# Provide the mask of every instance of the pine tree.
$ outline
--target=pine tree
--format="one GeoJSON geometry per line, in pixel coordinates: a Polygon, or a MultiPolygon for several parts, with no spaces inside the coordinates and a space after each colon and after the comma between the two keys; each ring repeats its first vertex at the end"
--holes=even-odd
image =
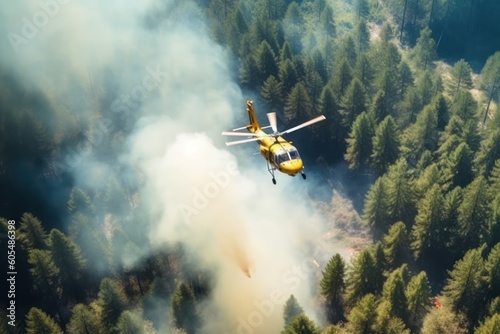
{"type": "Polygon", "coordinates": [[[449,272],[449,277],[446,284],[443,289],[443,294],[455,312],[464,312],[472,323],[476,322],[477,313],[481,310],[484,303],[483,298],[484,292],[484,278],[485,268],[484,261],[481,255],[482,249],[469,249],[463,258],[455,263],[453,270],[449,272]]]}
{"type": "Polygon", "coordinates": [[[425,71],[426,71],[428,67],[431,67],[432,63],[437,57],[436,49],[436,45],[435,41],[431,37],[432,32],[429,28],[425,28],[420,32],[420,36],[417,40],[417,43],[414,49],[415,55],[414,53],[415,59],[419,67],[425,71]]]}
{"type": "Polygon", "coordinates": [[[285,328],[287,328],[293,320],[293,319],[299,315],[304,313],[302,307],[301,307],[296,299],[293,294],[289,297],[289,298],[285,304],[283,312],[283,317],[285,325],[285,328]]]}
{"type": "Polygon", "coordinates": [[[401,265],[407,261],[409,253],[409,240],[408,235],[405,224],[402,222],[397,222],[391,226],[387,234],[384,235],[383,242],[385,255],[390,268],[395,268],[401,265]]]}
{"type": "Polygon", "coordinates": [[[286,59],[281,61],[279,67],[279,79],[281,83],[283,95],[286,96],[299,81],[298,75],[294,64],[291,59],[286,59]]]}
{"type": "Polygon", "coordinates": [[[171,305],[172,313],[175,325],[178,328],[183,328],[187,334],[192,334],[196,333],[199,324],[199,320],[196,308],[196,302],[194,294],[192,290],[184,283],[180,283],[177,287],[173,295],[171,305]]]}
{"type": "Polygon", "coordinates": [[[489,174],[492,170],[494,166],[496,160],[500,159],[500,129],[493,131],[489,133],[481,143],[481,147],[474,160],[474,170],[477,176],[480,174],[485,176],[489,174]]]}
{"type": "Polygon", "coordinates": [[[317,71],[313,70],[307,72],[306,77],[306,87],[310,97],[311,101],[311,114],[306,116],[310,117],[315,116],[316,112],[318,108],[319,101],[324,85],[323,81],[320,75],[317,71]]]}
{"type": "Polygon", "coordinates": [[[33,249],[48,249],[47,240],[47,234],[38,218],[34,216],[30,213],[24,213],[21,218],[20,223],[19,229],[17,231],[18,235],[18,239],[23,246],[26,251],[29,251],[33,249]]]}
{"type": "Polygon", "coordinates": [[[337,98],[343,97],[348,87],[352,80],[352,71],[351,67],[349,63],[345,57],[340,59],[335,67],[331,82],[331,85],[335,94],[336,94],[337,98]]]}
{"type": "Polygon", "coordinates": [[[366,195],[363,212],[363,218],[372,231],[372,232],[376,238],[384,233],[387,229],[389,225],[389,218],[387,212],[388,208],[387,197],[387,182],[385,178],[379,177],[371,186],[366,195]]]}
{"type": "Polygon", "coordinates": [[[416,259],[420,257],[427,252],[432,253],[441,246],[442,225],[444,208],[444,197],[438,184],[434,184],[431,189],[427,191],[417,205],[418,211],[412,231],[412,240],[411,247],[415,254],[416,259]]]}
{"type": "Polygon", "coordinates": [[[451,89],[454,94],[458,93],[460,89],[468,89],[472,88],[473,83],[472,82],[472,70],[470,66],[464,59],[460,59],[460,60],[456,62],[452,69],[451,74],[452,76],[450,84],[451,89]]]}
{"type": "Polygon", "coordinates": [[[345,288],[345,283],[344,279],[345,273],[345,263],[341,256],[337,253],[328,262],[323,272],[323,276],[320,282],[321,294],[326,298],[327,314],[328,318],[331,323],[336,323],[343,319],[343,303],[342,298],[345,288]]]}
{"type": "Polygon", "coordinates": [[[370,114],[364,112],[358,116],[352,125],[352,129],[346,142],[347,142],[347,150],[345,156],[346,161],[349,162],[349,169],[356,169],[365,170],[369,165],[373,146],[372,144],[372,140],[374,133],[374,121],[370,114]]]}
{"type": "Polygon", "coordinates": [[[405,323],[399,318],[395,317],[391,314],[392,312],[392,307],[391,303],[387,300],[383,300],[378,304],[377,311],[377,317],[376,322],[373,329],[375,333],[394,334],[410,334],[410,330],[406,328],[405,323]]]}
{"type": "Polygon", "coordinates": [[[323,10],[320,13],[320,26],[322,29],[323,33],[327,38],[331,38],[335,37],[336,33],[336,29],[334,19],[334,15],[331,6],[327,5],[325,5],[323,10]]]}
{"type": "Polygon", "coordinates": [[[55,265],[59,268],[60,277],[63,285],[67,290],[68,293],[74,289],[82,289],[77,285],[82,282],[83,275],[86,265],[86,261],[83,257],[80,249],[70,238],[66,237],[63,233],[56,229],[52,229],[49,236],[50,253],[55,265]]]}
{"type": "Polygon", "coordinates": [[[373,277],[372,277],[374,289],[374,293],[378,295],[382,292],[384,282],[386,278],[385,275],[386,268],[388,268],[388,265],[384,250],[384,247],[381,241],[378,241],[375,245],[369,248],[372,252],[372,256],[374,259],[374,266],[373,277]]]}
{"type": "Polygon", "coordinates": [[[257,67],[259,71],[259,78],[263,81],[271,75],[276,76],[278,75],[278,66],[276,62],[276,58],[274,53],[271,47],[268,42],[265,40],[260,43],[257,49],[255,54],[257,67]]]}
{"type": "Polygon", "coordinates": [[[321,331],[316,324],[305,315],[301,314],[294,318],[290,324],[285,330],[280,333],[284,334],[320,334],[321,331]]]}
{"type": "Polygon", "coordinates": [[[459,315],[455,313],[445,306],[441,308],[435,308],[430,311],[424,318],[423,325],[421,330],[421,334],[434,334],[438,333],[467,334],[468,332],[465,319],[459,315]]]}
{"type": "MultiPolygon", "coordinates": [[[[358,56],[353,72],[354,72],[354,76],[358,78],[367,91],[367,92],[371,92],[371,88],[373,84],[373,80],[375,75],[375,72],[372,64],[367,52],[363,52],[358,56]]],[[[374,100],[375,102],[375,97],[374,100]]]]}
{"type": "Polygon", "coordinates": [[[98,334],[103,333],[102,329],[102,325],[98,316],[94,310],[87,306],[83,304],[78,304],[73,307],[71,312],[71,316],[69,322],[67,326],[67,334],[98,334]]]}
{"type": "Polygon", "coordinates": [[[491,250],[485,263],[486,277],[486,282],[488,290],[488,296],[492,299],[500,295],[500,243],[497,243],[491,250]]]}
{"type": "Polygon", "coordinates": [[[60,327],[52,318],[39,308],[33,307],[29,310],[26,316],[26,334],[64,334],[60,327]]]}
{"type": "Polygon", "coordinates": [[[376,322],[377,312],[377,304],[376,299],[374,295],[370,293],[363,296],[363,298],[358,301],[353,309],[349,313],[347,316],[349,332],[353,333],[364,334],[369,334],[373,333],[373,328],[376,322]]]}
{"type": "Polygon", "coordinates": [[[404,277],[403,278],[405,267],[400,267],[389,274],[383,288],[383,298],[390,302],[391,308],[390,312],[392,316],[400,318],[404,321],[406,321],[408,317],[407,310],[407,298],[405,292],[406,287],[406,283],[404,277]]]}
{"type": "Polygon", "coordinates": [[[397,159],[399,155],[399,148],[400,142],[396,124],[391,116],[388,116],[377,126],[373,140],[373,152],[371,156],[373,166],[378,175],[384,174],[388,169],[397,159]]]}
{"type": "Polygon", "coordinates": [[[454,95],[450,108],[450,113],[459,117],[464,121],[477,118],[478,105],[472,94],[468,91],[461,90],[454,95]]]}
{"type": "Polygon", "coordinates": [[[292,89],[288,95],[286,99],[285,106],[285,117],[289,120],[294,120],[299,117],[303,115],[311,115],[312,105],[311,100],[306,89],[303,84],[299,81],[292,89]]]}
{"type": "Polygon", "coordinates": [[[392,222],[401,221],[407,225],[412,224],[415,213],[415,199],[416,195],[413,183],[414,183],[411,177],[408,169],[408,165],[405,159],[399,159],[395,164],[390,167],[387,176],[389,181],[387,195],[388,211],[392,222]]]}
{"type": "Polygon", "coordinates": [[[358,55],[368,50],[370,46],[370,34],[365,20],[361,19],[356,23],[356,27],[355,28],[354,33],[357,49],[357,53],[358,55]]]}
{"type": "Polygon", "coordinates": [[[90,217],[95,213],[95,209],[93,205],[90,197],[80,188],[74,187],[71,192],[69,197],[68,204],[68,210],[70,214],[80,213],[90,217]]]}
{"type": "Polygon", "coordinates": [[[463,191],[463,200],[458,210],[458,215],[459,233],[462,240],[464,241],[463,246],[467,249],[477,247],[488,238],[487,233],[488,220],[490,215],[490,207],[489,205],[491,200],[487,190],[487,183],[483,176],[479,176],[463,191]]]}
{"type": "Polygon", "coordinates": [[[437,141],[437,111],[435,107],[436,106],[428,105],[418,114],[416,123],[406,129],[402,137],[402,141],[403,147],[401,151],[411,157],[416,157],[416,161],[424,149],[435,150],[437,141]]]}
{"type": "Polygon", "coordinates": [[[354,78],[348,87],[341,101],[341,106],[342,124],[347,128],[351,127],[352,123],[353,123],[357,116],[366,111],[366,94],[365,90],[360,81],[356,78],[354,78]]]}
{"type": "Polygon", "coordinates": [[[499,313],[487,318],[475,329],[474,334],[492,334],[499,333],[500,331],[500,313],[499,313]]]}
{"type": "Polygon", "coordinates": [[[420,328],[424,318],[430,308],[431,291],[430,284],[425,271],[421,271],[418,275],[412,277],[406,288],[405,294],[408,302],[409,320],[416,328],[420,328]]]}
{"type": "Polygon", "coordinates": [[[29,251],[28,262],[31,266],[30,272],[33,278],[34,284],[41,294],[46,294],[52,297],[54,303],[56,302],[55,291],[58,286],[58,282],[59,268],[54,263],[50,255],[49,251],[34,249],[29,251]]]}
{"type": "Polygon", "coordinates": [[[364,249],[355,257],[351,261],[351,268],[347,272],[346,287],[346,298],[349,304],[353,305],[366,294],[375,292],[375,286],[373,281],[374,269],[375,265],[373,257],[368,249],[364,249]]]}
{"type": "Polygon", "coordinates": [[[145,334],[144,325],[143,321],[140,316],[136,314],[126,310],[127,311],[123,311],[118,320],[117,327],[119,334],[145,334]]]}
{"type": "Polygon", "coordinates": [[[283,85],[275,77],[271,75],[266,80],[263,85],[261,89],[261,96],[264,103],[272,110],[282,110],[283,100],[282,94],[283,90],[283,85]]]}
{"type": "Polygon", "coordinates": [[[480,76],[481,80],[480,87],[485,91],[488,101],[486,109],[484,115],[483,120],[483,124],[485,124],[488,118],[491,102],[498,94],[500,90],[500,52],[496,52],[496,53],[489,57],[481,72],[480,76]]]}
{"type": "Polygon", "coordinates": [[[403,99],[406,93],[408,87],[413,84],[414,80],[413,73],[410,67],[406,61],[402,60],[398,67],[399,76],[400,80],[400,99],[403,99]]]}
{"type": "Polygon", "coordinates": [[[128,299],[125,293],[122,285],[119,281],[115,281],[109,278],[105,278],[101,281],[98,296],[98,302],[101,308],[101,319],[106,333],[117,333],[117,329],[116,326],[119,318],[122,313],[127,307],[128,303],[128,299]]]}
{"type": "Polygon", "coordinates": [[[442,170],[442,177],[445,188],[451,188],[458,186],[463,188],[467,186],[473,179],[472,164],[472,152],[466,143],[462,142],[451,154],[448,159],[442,170]]]}

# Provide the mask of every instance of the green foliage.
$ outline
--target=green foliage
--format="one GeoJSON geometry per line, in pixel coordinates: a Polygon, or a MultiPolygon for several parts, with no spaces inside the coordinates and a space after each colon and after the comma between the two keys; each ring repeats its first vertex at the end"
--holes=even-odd
{"type": "Polygon", "coordinates": [[[408,235],[405,224],[400,221],[392,225],[386,235],[384,235],[383,242],[385,255],[390,268],[394,268],[403,264],[409,257],[409,240],[408,235]]]}
{"type": "Polygon", "coordinates": [[[175,327],[184,329],[187,334],[191,334],[196,333],[199,323],[199,319],[198,314],[196,308],[196,302],[195,297],[193,292],[189,286],[182,282],[177,287],[173,295],[171,305],[171,309],[174,321],[175,327]]]}
{"type": "Polygon", "coordinates": [[[496,53],[489,57],[481,72],[480,81],[480,87],[484,90],[488,100],[487,106],[484,115],[483,119],[483,123],[486,123],[489,113],[490,106],[493,99],[497,99],[498,94],[500,91],[500,52],[496,52],[496,53]]]}
{"type": "Polygon", "coordinates": [[[304,313],[302,307],[301,307],[296,299],[293,294],[292,294],[284,305],[283,316],[285,327],[286,328],[290,325],[294,318],[298,316],[299,315],[304,313]]]}
{"type": "Polygon", "coordinates": [[[417,43],[414,49],[414,56],[416,63],[422,70],[426,71],[430,67],[432,67],[432,62],[437,58],[436,49],[436,44],[434,40],[431,35],[432,33],[428,27],[420,31],[420,37],[417,39],[417,43]]]}
{"type": "Polygon", "coordinates": [[[498,313],[494,315],[485,319],[483,323],[481,323],[481,325],[475,329],[474,334],[490,334],[499,333],[500,331],[500,313],[498,313]]]}
{"type": "Polygon", "coordinates": [[[48,315],[43,311],[33,306],[29,311],[26,316],[26,334],[63,334],[63,332],[58,324],[48,315]]]}
{"type": "Polygon", "coordinates": [[[325,268],[320,284],[320,291],[326,300],[327,314],[328,318],[331,323],[336,323],[343,318],[343,302],[342,298],[345,288],[345,282],[344,278],[345,274],[345,263],[341,256],[337,253],[330,259],[325,268]]]}
{"type": "Polygon", "coordinates": [[[500,295],[500,243],[497,243],[491,250],[485,263],[486,277],[486,282],[488,290],[488,297],[493,298],[500,295]]]}
{"type": "Polygon", "coordinates": [[[263,85],[261,89],[261,95],[263,102],[267,105],[270,110],[281,110],[281,106],[283,105],[283,85],[275,77],[271,75],[266,80],[263,85]]]}
{"type": "Polygon", "coordinates": [[[472,70],[470,66],[464,59],[461,59],[455,63],[452,69],[451,74],[452,75],[450,85],[451,90],[454,94],[458,93],[462,89],[468,89],[472,88],[473,83],[472,82],[472,70]]]}
{"type": "Polygon", "coordinates": [[[421,334],[451,333],[456,334],[467,334],[468,332],[466,327],[466,323],[464,319],[447,308],[443,307],[444,308],[435,308],[428,313],[424,319],[421,334]]]}
{"type": "Polygon", "coordinates": [[[320,334],[320,330],[316,324],[305,315],[301,314],[294,318],[290,324],[285,330],[280,333],[284,334],[320,334]]]}
{"type": "Polygon", "coordinates": [[[373,152],[371,156],[373,166],[378,175],[384,174],[388,169],[398,158],[400,151],[400,141],[396,124],[391,116],[387,116],[382,122],[380,122],[375,131],[375,135],[373,139],[373,152]]]}
{"type": "Polygon", "coordinates": [[[464,189],[463,200],[458,210],[459,235],[464,242],[464,246],[468,249],[478,247],[480,243],[488,240],[488,225],[487,223],[490,216],[490,203],[491,199],[487,187],[487,183],[484,177],[480,176],[464,189]]]}
{"type": "Polygon", "coordinates": [[[59,269],[61,279],[64,286],[71,290],[72,288],[79,289],[75,284],[80,283],[83,277],[83,273],[86,267],[86,261],[82,255],[80,249],[77,244],[67,237],[57,229],[52,229],[49,236],[50,254],[54,263],[59,269]]]}
{"type": "Polygon", "coordinates": [[[406,288],[406,284],[404,276],[404,272],[405,268],[403,267],[397,269],[390,273],[383,287],[383,298],[389,302],[391,306],[390,314],[395,317],[400,318],[404,321],[407,321],[408,316],[408,312],[407,308],[408,302],[407,297],[405,293],[406,288]]]}
{"type": "Polygon", "coordinates": [[[363,219],[371,229],[374,235],[378,236],[382,234],[386,231],[389,224],[387,194],[388,190],[387,181],[384,177],[379,177],[371,186],[366,195],[363,212],[363,219]]]}
{"type": "Polygon", "coordinates": [[[34,249],[29,251],[28,263],[31,265],[30,273],[31,273],[34,283],[37,289],[43,294],[47,294],[53,296],[54,291],[57,287],[58,283],[59,268],[55,265],[50,255],[50,252],[44,250],[34,249]]]}
{"type": "Polygon", "coordinates": [[[428,190],[417,205],[418,211],[412,231],[412,240],[411,247],[415,254],[415,258],[419,258],[426,251],[432,254],[435,251],[441,246],[442,239],[442,234],[444,206],[444,197],[438,184],[434,184],[431,189],[428,190]]]}
{"type": "Polygon", "coordinates": [[[411,176],[406,160],[402,158],[389,168],[387,175],[388,181],[387,201],[390,220],[394,222],[401,221],[408,226],[412,223],[415,213],[415,208],[416,192],[414,188],[414,182],[411,176]]]}
{"type": "Polygon", "coordinates": [[[292,89],[288,95],[286,99],[285,106],[285,117],[289,120],[294,120],[302,115],[306,115],[311,114],[312,106],[311,100],[305,87],[300,81],[292,89]]]}
{"type": "Polygon", "coordinates": [[[104,326],[106,333],[117,333],[117,329],[116,326],[119,318],[122,313],[127,307],[129,302],[122,285],[121,282],[113,280],[109,278],[105,278],[101,281],[98,296],[98,302],[101,309],[101,320],[104,326]]]}
{"type": "Polygon", "coordinates": [[[474,169],[477,175],[481,174],[486,176],[490,173],[494,166],[496,160],[500,159],[500,130],[496,130],[489,133],[484,139],[481,143],[481,147],[474,160],[474,169]]]}
{"type": "Polygon", "coordinates": [[[67,334],[98,334],[103,333],[102,329],[102,325],[98,316],[95,311],[91,308],[83,304],[78,304],[73,307],[67,328],[67,334]]]}
{"type": "Polygon", "coordinates": [[[346,161],[349,161],[349,169],[359,169],[364,170],[370,165],[370,159],[373,147],[372,143],[374,132],[374,121],[370,114],[364,112],[358,116],[352,125],[352,129],[349,135],[348,139],[346,139],[347,143],[347,150],[345,156],[346,161]]]}
{"type": "Polygon", "coordinates": [[[76,187],[72,189],[72,190],[69,196],[68,205],[68,209],[69,213],[73,214],[80,213],[89,216],[89,217],[95,214],[95,209],[93,205],[90,196],[81,189],[76,187]]]}
{"type": "Polygon", "coordinates": [[[144,326],[143,321],[140,316],[136,314],[126,310],[127,311],[123,311],[118,320],[117,327],[119,334],[145,334],[144,326]]]}
{"type": "Polygon", "coordinates": [[[373,279],[375,270],[375,261],[371,253],[368,249],[363,249],[357,256],[352,258],[351,263],[351,268],[347,271],[346,288],[346,299],[349,305],[353,305],[362,297],[369,293],[375,293],[376,287],[373,279]]]}
{"type": "Polygon", "coordinates": [[[409,318],[410,321],[415,327],[420,328],[423,319],[429,310],[430,308],[431,290],[429,281],[427,275],[423,270],[417,276],[412,277],[406,288],[405,294],[406,294],[408,304],[409,318]]]}
{"type": "Polygon", "coordinates": [[[377,303],[376,299],[374,295],[370,293],[365,295],[358,301],[354,307],[347,316],[348,322],[348,329],[350,333],[368,334],[373,332],[373,329],[375,325],[377,314],[377,303]]]}
{"type": "Polygon", "coordinates": [[[24,213],[21,218],[20,223],[19,229],[17,231],[18,235],[18,239],[27,252],[33,249],[48,249],[47,240],[47,234],[42,225],[40,220],[36,217],[29,213],[24,213]]]}
{"type": "Polygon", "coordinates": [[[449,277],[446,284],[443,289],[443,295],[444,295],[454,311],[466,314],[469,320],[474,323],[477,318],[478,312],[482,309],[484,293],[484,287],[485,283],[483,278],[485,271],[484,261],[481,254],[482,249],[471,249],[466,253],[462,259],[456,262],[451,272],[449,272],[449,277]]]}

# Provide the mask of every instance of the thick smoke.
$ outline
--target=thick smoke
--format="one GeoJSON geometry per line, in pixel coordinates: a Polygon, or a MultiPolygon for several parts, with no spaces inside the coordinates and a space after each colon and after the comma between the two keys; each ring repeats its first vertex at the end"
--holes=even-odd
{"type": "MultiPolygon", "coordinates": [[[[101,140],[92,142],[89,151],[100,149],[105,141],[119,142],[119,161],[101,161],[90,153],[63,171],[74,175],[77,185],[98,189],[115,168],[114,164],[125,164],[140,176],[134,180],[145,218],[142,230],[148,237],[150,245],[137,245],[144,251],[180,241],[201,267],[210,269],[215,278],[210,298],[203,303],[204,333],[277,333],[283,328],[282,313],[284,303],[292,292],[309,315],[315,317],[311,281],[318,271],[314,259],[324,259],[333,254],[311,246],[320,236],[323,221],[314,215],[306,196],[307,181],[279,174],[277,187],[272,185],[263,160],[257,155],[246,156],[248,150],[237,148],[227,150],[219,132],[242,124],[233,124],[245,113],[243,96],[232,78],[231,61],[224,49],[211,41],[199,10],[192,2],[168,1],[47,1],[19,1],[2,5],[0,27],[8,38],[0,57],[2,66],[27,87],[43,94],[51,104],[68,104],[79,117],[79,124],[67,124],[60,120],[50,119],[61,127],[79,127],[97,123],[91,131],[101,133],[101,140]],[[118,126],[126,128],[125,137],[111,138],[109,134],[118,126]],[[105,102],[95,106],[95,95],[107,95],[105,102]]],[[[139,257],[124,253],[123,263],[139,262],[139,257]]],[[[263,110],[258,111],[260,120],[266,119],[263,110]]]]}

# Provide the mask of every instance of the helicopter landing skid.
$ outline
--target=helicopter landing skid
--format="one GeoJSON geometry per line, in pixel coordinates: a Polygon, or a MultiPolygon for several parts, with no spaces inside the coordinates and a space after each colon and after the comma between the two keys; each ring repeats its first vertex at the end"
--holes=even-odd
{"type": "Polygon", "coordinates": [[[270,173],[272,177],[272,181],[275,186],[276,184],[275,173],[274,173],[276,169],[272,164],[271,165],[267,159],[266,158],[268,172],[270,173]]]}

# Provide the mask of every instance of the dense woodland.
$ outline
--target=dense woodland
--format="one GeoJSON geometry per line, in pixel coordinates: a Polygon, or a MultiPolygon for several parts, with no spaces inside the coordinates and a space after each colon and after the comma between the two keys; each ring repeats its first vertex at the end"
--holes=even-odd
{"type": "MultiPolygon", "coordinates": [[[[360,213],[373,238],[373,246],[363,249],[349,261],[334,253],[318,279],[318,301],[325,318],[315,324],[292,294],[283,309],[283,334],[302,333],[500,333],[500,108],[500,27],[495,21],[500,5],[496,0],[399,0],[305,1],[263,0],[248,2],[233,0],[197,0],[208,23],[213,39],[227,49],[235,63],[237,83],[265,109],[277,111],[283,121],[294,125],[320,114],[327,115],[326,126],[311,128],[307,136],[299,136],[304,156],[330,168],[346,163],[352,178],[369,175],[371,181],[360,213]]],[[[5,195],[0,199],[4,217],[18,217],[16,254],[18,263],[17,330],[7,325],[3,301],[0,310],[0,332],[53,333],[161,333],[163,316],[152,310],[170,313],[172,333],[198,333],[200,301],[210,294],[209,277],[184,265],[182,245],[174,245],[145,260],[140,267],[123,265],[117,255],[141,247],[137,239],[136,221],[141,221],[131,203],[131,186],[119,178],[110,180],[103,191],[73,187],[70,173],[60,174],[47,157],[61,156],[79,140],[82,132],[66,130],[49,125],[32,110],[35,103],[64,119],[71,119],[70,111],[16,85],[6,70],[0,70],[0,186],[5,195]],[[58,183],[57,198],[67,203],[67,213],[50,215],[37,188],[49,187],[58,183]],[[103,222],[118,208],[123,214],[115,218],[120,228],[108,237],[103,222]],[[70,226],[58,226],[59,216],[69,216],[70,226]],[[156,295],[172,301],[168,307],[158,305],[156,295]]],[[[96,148],[107,153],[127,131],[123,126],[114,127],[113,140],[96,148]]],[[[5,237],[2,241],[2,264],[7,262],[5,237]]],[[[7,219],[1,219],[1,235],[7,235],[7,219]]]]}

